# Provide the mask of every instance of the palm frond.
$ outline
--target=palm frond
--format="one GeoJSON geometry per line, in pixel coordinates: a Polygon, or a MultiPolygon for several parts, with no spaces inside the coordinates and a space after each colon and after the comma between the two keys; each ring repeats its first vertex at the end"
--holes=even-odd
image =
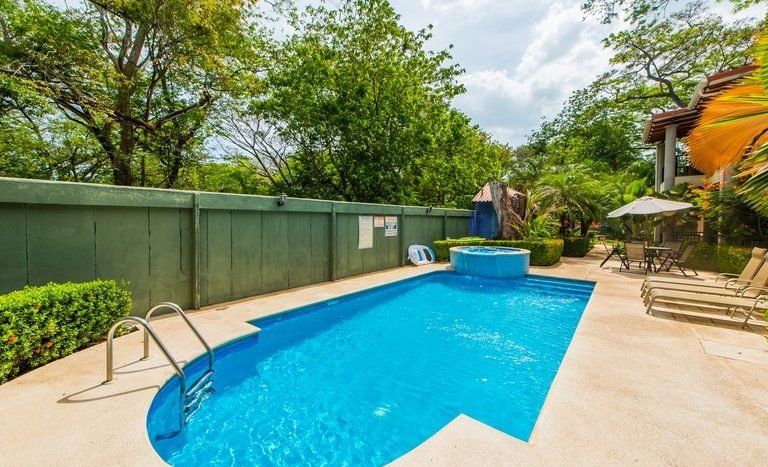
{"type": "Polygon", "coordinates": [[[737,190],[737,194],[741,196],[747,204],[751,207],[758,213],[763,216],[768,216],[768,163],[762,162],[757,165],[753,166],[754,174],[737,190]]]}
{"type": "Polygon", "coordinates": [[[693,165],[709,175],[724,167],[738,163],[753,147],[768,140],[768,101],[765,89],[761,84],[747,83],[729,89],[706,105],[699,124],[691,133],[688,138],[689,155],[693,165]]]}

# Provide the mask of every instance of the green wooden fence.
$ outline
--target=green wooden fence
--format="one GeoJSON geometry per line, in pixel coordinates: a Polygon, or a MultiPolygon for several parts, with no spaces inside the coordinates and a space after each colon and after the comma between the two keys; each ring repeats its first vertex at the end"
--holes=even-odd
{"type": "Polygon", "coordinates": [[[288,198],[283,206],[279,206],[275,197],[192,192],[0,178],[0,293],[50,282],[85,281],[97,278],[129,281],[134,300],[134,312],[141,313],[159,301],[171,301],[193,308],[264,293],[316,283],[404,265],[407,246],[415,243],[431,245],[434,240],[468,235],[471,211],[288,198]],[[384,228],[374,227],[373,248],[358,250],[358,219],[360,215],[398,217],[398,236],[385,236],[384,228]]]}

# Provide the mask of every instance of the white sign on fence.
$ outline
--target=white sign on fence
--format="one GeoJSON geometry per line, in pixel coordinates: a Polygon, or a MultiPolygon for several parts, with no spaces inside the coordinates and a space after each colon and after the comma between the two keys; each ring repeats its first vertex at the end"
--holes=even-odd
{"type": "Polygon", "coordinates": [[[359,226],[359,238],[358,249],[367,249],[373,247],[373,216],[358,216],[359,226]]]}
{"type": "Polygon", "coordinates": [[[398,236],[398,220],[397,216],[385,216],[385,226],[384,224],[385,232],[386,237],[394,236],[398,236]]]}

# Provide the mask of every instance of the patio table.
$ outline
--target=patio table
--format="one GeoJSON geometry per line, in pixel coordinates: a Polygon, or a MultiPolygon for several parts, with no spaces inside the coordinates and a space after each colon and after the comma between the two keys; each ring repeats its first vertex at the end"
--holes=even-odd
{"type": "Polygon", "coordinates": [[[656,273],[654,272],[658,272],[659,268],[657,268],[654,262],[655,259],[660,257],[662,252],[667,252],[672,250],[672,248],[658,246],[660,247],[645,247],[646,259],[646,272],[650,271],[656,273]]]}

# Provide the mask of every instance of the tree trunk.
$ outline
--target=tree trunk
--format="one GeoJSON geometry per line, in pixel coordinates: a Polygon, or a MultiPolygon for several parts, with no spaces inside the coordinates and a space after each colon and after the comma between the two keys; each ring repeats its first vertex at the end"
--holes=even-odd
{"type": "Polygon", "coordinates": [[[589,228],[593,221],[593,219],[585,219],[581,218],[580,233],[583,238],[584,237],[588,235],[589,228]]]}
{"type": "Polygon", "coordinates": [[[515,239],[515,233],[512,224],[512,222],[515,217],[515,211],[512,198],[509,194],[508,185],[503,182],[489,182],[492,202],[498,219],[498,238],[505,240],[510,240],[515,239]]]}
{"type": "MultiPolygon", "coordinates": [[[[134,128],[133,124],[124,120],[119,124],[120,134],[120,140],[119,149],[113,161],[113,165],[114,185],[120,185],[129,186],[133,185],[133,178],[131,162],[135,146],[134,128]]],[[[119,115],[130,116],[131,112],[131,91],[128,85],[123,85],[118,93],[117,112],[119,115]]]]}

